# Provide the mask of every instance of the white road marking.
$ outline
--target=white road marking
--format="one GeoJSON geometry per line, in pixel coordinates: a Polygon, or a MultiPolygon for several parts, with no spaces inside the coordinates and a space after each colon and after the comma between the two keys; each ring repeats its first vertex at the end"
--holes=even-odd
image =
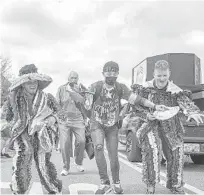
{"type": "Polygon", "coordinates": [[[0,182],[0,188],[9,188],[10,190],[9,184],[10,186],[10,182],[0,182]]]}
{"type": "Polygon", "coordinates": [[[33,182],[32,186],[29,192],[29,194],[43,194],[42,186],[40,182],[33,182]]]}
{"type": "MultiPolygon", "coordinates": [[[[142,163],[134,163],[134,164],[130,162],[127,160],[122,159],[125,158],[126,158],[126,155],[123,154],[119,152],[118,151],[119,157],[120,155],[119,159],[121,162],[132,168],[140,173],[142,173],[142,163]],[[122,157],[124,157],[122,158],[121,157],[122,157]]],[[[184,188],[186,188],[188,190],[192,191],[193,193],[200,194],[204,194],[204,191],[201,190],[197,188],[186,183],[184,186],[184,188]]],[[[166,186],[166,182],[163,180],[161,180],[160,182],[160,186],[161,185],[165,187],[166,186]]],[[[165,178],[166,178],[166,174],[164,172],[160,172],[160,175],[164,177],[165,178]]]]}
{"type": "Polygon", "coordinates": [[[69,185],[69,188],[70,194],[76,194],[78,195],[78,191],[91,191],[95,193],[98,188],[98,186],[94,184],[84,183],[77,183],[69,185]]]}

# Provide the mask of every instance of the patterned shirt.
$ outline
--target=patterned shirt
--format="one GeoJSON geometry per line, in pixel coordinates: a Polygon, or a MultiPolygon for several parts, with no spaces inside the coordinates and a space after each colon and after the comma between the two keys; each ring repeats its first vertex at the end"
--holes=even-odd
{"type": "MultiPolygon", "coordinates": [[[[114,125],[118,122],[119,118],[120,106],[120,99],[123,99],[128,100],[131,92],[126,85],[122,84],[120,84],[121,88],[120,90],[122,90],[121,97],[119,97],[119,89],[115,88],[117,87],[115,86],[111,88],[107,88],[106,84],[104,82],[99,96],[94,103],[92,109],[92,116],[91,118],[92,122],[99,122],[99,123],[109,127],[114,125]]],[[[91,85],[90,90],[90,91],[95,92],[96,90],[97,84],[95,83],[91,85]]]]}

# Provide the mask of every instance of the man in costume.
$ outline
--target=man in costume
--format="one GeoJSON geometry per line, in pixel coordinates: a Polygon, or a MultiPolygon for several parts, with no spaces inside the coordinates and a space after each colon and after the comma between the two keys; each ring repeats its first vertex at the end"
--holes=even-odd
{"type": "Polygon", "coordinates": [[[126,85],[116,82],[119,72],[119,67],[117,63],[112,61],[109,61],[104,65],[103,70],[104,81],[99,81],[91,85],[89,89],[93,94],[85,94],[88,96],[85,103],[85,108],[90,111],[90,124],[91,134],[94,146],[95,152],[95,157],[101,181],[101,184],[95,194],[104,194],[110,192],[112,189],[110,183],[109,177],[107,173],[107,165],[104,154],[104,138],[106,141],[106,146],[108,151],[113,182],[113,192],[119,194],[124,193],[120,183],[119,174],[118,146],[118,130],[120,127],[120,119],[122,119],[120,113],[120,100],[123,99],[128,100],[132,104],[141,104],[145,106],[149,107],[153,109],[163,109],[163,106],[156,105],[149,101],[134,94],[131,95],[131,91],[127,87],[126,85]]]}
{"type": "Polygon", "coordinates": [[[33,156],[35,162],[42,186],[50,194],[60,193],[62,189],[62,182],[57,179],[57,173],[54,164],[50,162],[51,154],[52,149],[57,141],[58,133],[56,113],[57,113],[57,103],[52,95],[44,93],[42,90],[48,86],[53,81],[49,76],[38,73],[35,65],[33,64],[22,66],[19,72],[19,77],[12,84],[10,88],[11,93],[9,94],[8,98],[3,107],[3,110],[1,118],[4,123],[9,122],[11,129],[11,138],[7,147],[13,146],[16,152],[13,161],[13,165],[12,182],[10,186],[14,194],[22,194],[26,193],[30,187],[31,176],[31,167],[33,156]]]}
{"type": "Polygon", "coordinates": [[[68,81],[69,82],[59,87],[57,94],[57,100],[60,106],[60,109],[58,113],[59,118],[60,144],[60,149],[62,154],[64,167],[60,175],[64,176],[68,175],[70,167],[70,157],[73,156],[72,151],[72,136],[74,133],[75,139],[75,152],[74,152],[76,168],[81,172],[84,172],[83,162],[85,146],[85,124],[86,120],[82,112],[84,99],[81,93],[84,89],[82,85],[78,83],[79,77],[77,72],[73,71],[69,74],[68,81]]]}
{"type": "Polygon", "coordinates": [[[156,104],[162,104],[169,107],[180,106],[180,112],[171,118],[166,120],[157,120],[151,109],[142,108],[141,106],[136,106],[134,109],[136,116],[139,116],[139,121],[135,121],[136,135],[141,145],[142,150],[143,172],[143,180],[147,186],[147,194],[153,194],[155,191],[155,185],[159,182],[160,178],[159,173],[160,173],[161,143],[163,152],[167,161],[167,182],[166,187],[171,190],[172,193],[179,194],[184,194],[183,185],[183,180],[184,144],[183,140],[184,134],[184,128],[181,119],[184,114],[189,120],[194,119],[198,125],[202,120],[200,111],[190,98],[190,92],[184,91],[177,86],[173,82],[169,81],[170,71],[168,62],[164,60],[156,61],[154,72],[154,79],[145,83],[143,87],[136,85],[132,86],[134,91],[143,97],[148,99],[156,104]]]}

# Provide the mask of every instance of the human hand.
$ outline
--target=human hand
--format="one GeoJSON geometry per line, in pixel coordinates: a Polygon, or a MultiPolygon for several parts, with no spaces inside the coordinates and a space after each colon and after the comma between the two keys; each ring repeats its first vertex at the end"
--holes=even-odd
{"type": "Polygon", "coordinates": [[[86,110],[90,110],[92,108],[93,98],[93,94],[89,93],[85,93],[84,106],[86,110]]]}
{"type": "Polygon", "coordinates": [[[155,120],[156,119],[155,116],[149,113],[147,115],[147,119],[151,121],[155,120]]]}
{"type": "Polygon", "coordinates": [[[164,105],[155,105],[155,110],[158,111],[162,111],[169,110],[168,107],[167,107],[164,105]]]}
{"type": "Polygon", "coordinates": [[[47,126],[53,126],[54,125],[56,121],[55,117],[51,116],[49,117],[45,120],[46,127],[47,126]]]}
{"type": "Polygon", "coordinates": [[[130,98],[129,96],[128,102],[132,105],[136,104],[135,103],[136,97],[137,99],[137,94],[135,93],[131,93],[130,98]]]}
{"type": "Polygon", "coordinates": [[[89,118],[88,118],[84,120],[85,126],[86,127],[88,127],[89,123],[89,118]]]}
{"type": "Polygon", "coordinates": [[[189,115],[187,120],[188,123],[192,119],[196,122],[197,126],[199,126],[200,123],[203,123],[203,119],[201,118],[204,117],[204,115],[203,114],[192,114],[190,116],[189,115]],[[202,116],[202,117],[201,117],[202,116]]]}

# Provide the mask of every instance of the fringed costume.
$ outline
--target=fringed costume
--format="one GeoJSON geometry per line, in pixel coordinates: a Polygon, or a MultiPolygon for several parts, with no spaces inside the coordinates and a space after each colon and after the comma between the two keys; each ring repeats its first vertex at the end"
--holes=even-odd
{"type": "Polygon", "coordinates": [[[147,114],[153,112],[141,106],[136,106],[133,108],[134,114],[140,118],[140,124],[136,119],[136,128],[137,126],[136,134],[142,149],[143,175],[143,180],[149,187],[149,185],[153,186],[160,181],[160,173],[161,151],[161,145],[164,154],[167,161],[167,188],[171,189],[173,188],[177,189],[182,187],[184,183],[183,182],[184,145],[183,141],[184,133],[184,128],[181,119],[183,115],[188,116],[194,113],[199,113],[199,108],[194,104],[190,98],[191,93],[187,91],[184,91],[171,82],[170,81],[165,89],[159,89],[154,86],[153,81],[149,81],[143,87],[138,85],[133,85],[133,90],[141,96],[150,100],[156,104],[165,105],[169,107],[179,106],[181,110],[178,114],[171,118],[167,120],[160,121],[156,120],[151,121],[147,120],[147,114]]]}
{"type": "Polygon", "coordinates": [[[30,187],[31,175],[32,177],[31,171],[32,159],[34,159],[41,183],[46,191],[51,194],[61,192],[62,186],[62,182],[57,179],[57,173],[54,164],[50,162],[51,154],[53,146],[55,145],[58,139],[58,124],[56,115],[58,107],[53,95],[44,93],[42,90],[50,84],[52,80],[49,76],[38,74],[34,64],[23,66],[19,73],[20,77],[14,82],[10,88],[11,92],[3,107],[1,119],[10,123],[11,127],[11,138],[7,147],[13,147],[15,150],[15,155],[13,158],[13,166],[12,181],[10,187],[14,194],[26,194],[30,187]],[[35,94],[30,94],[22,85],[31,81],[38,81],[38,82],[35,94]]]}
{"type": "Polygon", "coordinates": [[[49,93],[48,95],[41,91],[36,94],[33,105],[30,107],[28,104],[28,100],[25,94],[20,90],[14,95],[12,103],[12,98],[9,98],[3,108],[3,112],[7,121],[12,121],[12,137],[10,142],[14,147],[16,153],[13,159],[13,166],[12,183],[11,187],[13,191],[23,195],[29,188],[30,183],[31,179],[31,168],[33,156],[35,161],[37,170],[42,184],[48,192],[57,192],[61,191],[62,186],[61,182],[57,178],[57,173],[54,165],[50,161],[51,155],[51,151],[53,146],[57,140],[57,127],[55,126],[50,127],[42,126],[42,122],[44,122],[44,119],[52,115],[57,111],[56,108],[57,108],[53,97],[49,93]]]}

